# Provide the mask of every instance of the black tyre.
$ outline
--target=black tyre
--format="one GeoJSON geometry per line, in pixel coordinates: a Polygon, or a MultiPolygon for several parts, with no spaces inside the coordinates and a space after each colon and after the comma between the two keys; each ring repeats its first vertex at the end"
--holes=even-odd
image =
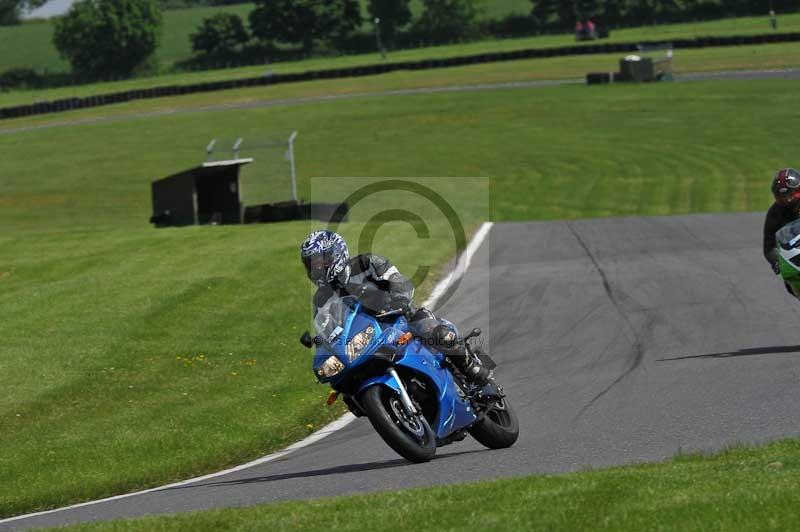
{"type": "Polygon", "coordinates": [[[360,396],[361,404],[371,423],[375,429],[387,444],[400,455],[410,461],[417,463],[427,462],[434,457],[436,450],[436,438],[434,433],[424,416],[420,415],[411,417],[407,416],[397,395],[382,385],[375,385],[364,391],[360,396]]]}
{"type": "Polygon", "coordinates": [[[492,409],[485,414],[482,420],[469,428],[469,432],[478,442],[491,449],[496,449],[507,448],[511,446],[516,442],[519,432],[519,426],[517,417],[507,400],[505,398],[497,400],[492,409]]]}

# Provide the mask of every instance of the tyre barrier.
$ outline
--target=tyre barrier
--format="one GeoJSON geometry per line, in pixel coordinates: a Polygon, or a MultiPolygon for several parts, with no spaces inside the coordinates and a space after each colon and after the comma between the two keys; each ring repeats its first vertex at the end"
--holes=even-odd
{"type": "Polygon", "coordinates": [[[300,203],[292,201],[250,206],[245,207],[242,222],[246,224],[255,223],[270,223],[300,220],[318,220],[329,223],[346,221],[349,208],[347,204],[333,203],[300,203]]]}
{"type": "Polygon", "coordinates": [[[611,83],[612,79],[612,74],[607,72],[601,73],[588,73],[586,77],[586,81],[588,85],[601,84],[606,84],[611,83]]]}
{"type": "MultiPolygon", "coordinates": [[[[656,46],[671,43],[674,49],[681,49],[800,42],[800,32],[699,37],[692,39],[677,39],[670,41],[646,41],[638,43],[611,43],[526,49],[503,52],[486,53],[440,59],[383,63],[354,67],[281,74],[269,74],[257,77],[182,85],[176,85],[132,90],[80,98],[71,98],[0,108],[0,120],[67,111],[127,102],[139,99],[148,99],[197,93],[307,81],[318,79],[337,79],[366,76],[405,70],[425,70],[486,63],[563,56],[620,53],[638,51],[638,45],[656,46]]],[[[603,73],[587,74],[587,84],[590,76],[609,76],[603,73]]],[[[607,83],[607,81],[595,81],[592,83],[607,83]]]]}

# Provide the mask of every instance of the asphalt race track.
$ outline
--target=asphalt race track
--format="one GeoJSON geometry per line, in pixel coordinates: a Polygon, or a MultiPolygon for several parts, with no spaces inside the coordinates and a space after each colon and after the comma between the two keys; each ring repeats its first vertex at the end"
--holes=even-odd
{"type": "Polygon", "coordinates": [[[554,473],[669,458],[682,451],[715,450],[738,443],[751,443],[800,434],[800,333],[795,325],[800,318],[800,303],[791,298],[771,272],[760,253],[762,214],[732,214],[645,218],[616,218],[563,222],[496,224],[476,255],[464,280],[440,313],[453,319],[464,329],[477,325],[491,331],[490,351],[500,363],[497,373],[519,414],[522,434],[513,449],[488,451],[470,439],[441,449],[430,464],[411,465],[398,458],[376,435],[366,419],[359,419],[328,437],[276,461],[190,485],[0,524],[0,530],[59,525],[84,521],[237,506],[542,473],[554,473]]]}

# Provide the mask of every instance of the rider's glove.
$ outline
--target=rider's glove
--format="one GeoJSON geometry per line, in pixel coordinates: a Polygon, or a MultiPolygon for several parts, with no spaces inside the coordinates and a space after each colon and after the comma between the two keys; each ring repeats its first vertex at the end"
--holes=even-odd
{"type": "Polygon", "coordinates": [[[356,294],[359,300],[366,309],[374,313],[382,312],[386,305],[387,293],[379,288],[374,283],[366,282],[357,288],[356,294]]]}
{"type": "Polygon", "coordinates": [[[771,263],[772,269],[773,271],[777,276],[780,272],[780,267],[778,262],[776,261],[771,263]]]}
{"type": "Polygon", "coordinates": [[[409,307],[404,301],[393,300],[390,304],[390,310],[393,311],[398,311],[396,310],[402,311],[402,315],[407,315],[409,311],[409,307]]]}

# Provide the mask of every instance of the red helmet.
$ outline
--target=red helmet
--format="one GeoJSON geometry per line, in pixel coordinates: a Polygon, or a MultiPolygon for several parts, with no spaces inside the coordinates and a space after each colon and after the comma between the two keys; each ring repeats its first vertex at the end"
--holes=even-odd
{"type": "Polygon", "coordinates": [[[800,172],[792,168],[785,168],[778,171],[773,178],[771,189],[777,203],[785,206],[796,205],[800,205],[800,172]]]}

